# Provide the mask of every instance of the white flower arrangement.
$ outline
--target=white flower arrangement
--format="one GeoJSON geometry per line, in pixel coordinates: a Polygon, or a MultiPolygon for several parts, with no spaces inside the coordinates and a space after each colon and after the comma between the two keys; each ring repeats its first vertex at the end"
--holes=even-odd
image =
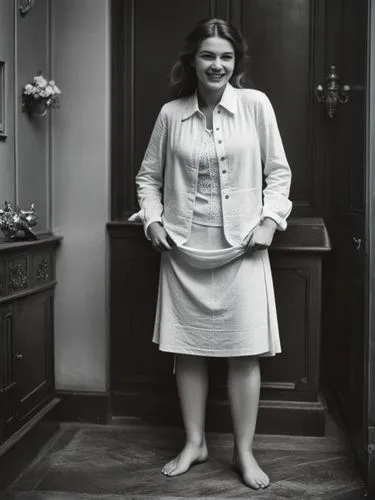
{"type": "Polygon", "coordinates": [[[37,75],[33,77],[33,83],[27,83],[23,89],[23,101],[26,107],[32,106],[35,101],[40,102],[44,102],[47,107],[52,107],[56,108],[59,107],[59,98],[61,94],[61,90],[59,88],[56,84],[54,80],[48,81],[40,72],[37,75]]]}

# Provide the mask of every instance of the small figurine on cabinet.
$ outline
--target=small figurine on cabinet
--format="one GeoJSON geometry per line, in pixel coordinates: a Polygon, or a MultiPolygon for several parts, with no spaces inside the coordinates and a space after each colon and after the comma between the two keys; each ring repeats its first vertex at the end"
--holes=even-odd
{"type": "Polygon", "coordinates": [[[10,205],[6,200],[4,209],[0,209],[0,227],[7,239],[14,239],[19,230],[24,232],[25,239],[30,239],[37,240],[37,237],[30,228],[38,223],[38,218],[35,209],[35,204],[31,203],[29,211],[20,210],[18,206],[14,211],[10,205]]]}

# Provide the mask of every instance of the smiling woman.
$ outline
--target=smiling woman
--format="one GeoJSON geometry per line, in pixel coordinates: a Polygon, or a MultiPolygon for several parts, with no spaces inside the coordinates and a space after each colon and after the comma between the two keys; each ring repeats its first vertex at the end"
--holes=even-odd
{"type": "Polygon", "coordinates": [[[235,433],[233,462],[245,484],[255,489],[266,488],[270,480],[253,457],[252,446],[259,402],[260,376],[258,357],[273,356],[281,351],[271,271],[267,250],[271,244],[275,229],[284,230],[291,207],[289,192],[291,176],[271,104],[263,92],[243,88],[247,45],[240,33],[232,26],[219,18],[201,21],[189,34],[171,74],[173,100],[163,106],[156,121],[140,170],[136,178],[138,196],[145,233],[155,250],[162,251],[158,299],[153,339],[161,351],[174,353],[178,388],[186,433],[186,443],[180,454],[164,466],[162,473],[170,477],[187,472],[192,465],[206,460],[208,456],[204,428],[208,382],[206,357],[223,357],[229,360],[229,392],[235,433]],[[262,189],[263,173],[268,187],[262,189]]]}
{"type": "Polygon", "coordinates": [[[228,40],[215,36],[203,40],[195,56],[192,64],[195,69],[197,80],[197,87],[200,100],[200,109],[205,115],[208,129],[212,129],[212,111],[208,105],[211,102],[219,102],[226,85],[232,77],[235,65],[235,56],[233,46],[228,40]]]}
{"type": "MultiPolygon", "coordinates": [[[[230,57],[233,64],[232,73],[228,79],[229,83],[236,88],[241,88],[246,85],[245,72],[246,64],[248,59],[247,52],[247,44],[245,40],[238,31],[234,27],[222,20],[214,19],[201,21],[192,32],[187,35],[184,45],[181,50],[177,61],[171,71],[171,94],[175,98],[187,96],[195,92],[197,85],[197,73],[195,70],[195,60],[198,56],[208,63],[220,56],[220,62],[227,63],[230,57]],[[209,39],[215,39],[215,42],[208,42],[209,39]],[[217,45],[219,39],[223,44],[217,45]],[[205,55],[203,50],[208,50],[205,55]],[[218,50],[222,50],[221,54],[218,50]]],[[[212,69],[215,70],[215,63],[212,69]]]]}
{"type": "Polygon", "coordinates": [[[230,42],[219,37],[211,37],[202,41],[200,48],[195,56],[193,64],[194,65],[198,81],[198,88],[200,93],[206,86],[208,91],[212,90],[217,91],[222,90],[230,79],[233,73],[235,61],[234,51],[230,42]]]}

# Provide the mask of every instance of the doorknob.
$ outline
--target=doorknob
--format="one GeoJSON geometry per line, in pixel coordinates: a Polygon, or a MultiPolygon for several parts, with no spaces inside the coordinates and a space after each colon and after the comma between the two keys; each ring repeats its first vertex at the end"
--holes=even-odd
{"type": "Polygon", "coordinates": [[[361,247],[362,243],[362,239],[358,237],[353,236],[353,242],[355,243],[355,247],[357,251],[359,251],[361,247]]]}

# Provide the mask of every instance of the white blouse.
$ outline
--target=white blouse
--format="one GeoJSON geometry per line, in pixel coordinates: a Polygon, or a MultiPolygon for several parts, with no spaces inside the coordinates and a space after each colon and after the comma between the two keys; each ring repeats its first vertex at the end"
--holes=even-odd
{"type": "Polygon", "coordinates": [[[201,225],[210,226],[223,226],[222,207],[220,192],[220,184],[219,165],[216,153],[213,132],[206,129],[204,132],[204,137],[199,159],[198,175],[196,195],[192,221],[201,225]]]}
{"type": "MultiPolygon", "coordinates": [[[[264,93],[251,89],[235,89],[228,83],[220,101],[213,111],[213,137],[217,161],[219,165],[220,186],[223,220],[223,230],[227,241],[234,246],[242,243],[254,228],[266,217],[274,219],[279,230],[285,230],[292,205],[289,196],[291,173],[285,154],[272,105],[264,93]],[[266,184],[263,188],[263,174],[266,184]]],[[[138,199],[141,210],[130,220],[143,220],[147,238],[147,228],[152,222],[160,221],[177,245],[182,245],[189,237],[195,204],[202,139],[205,128],[205,118],[198,105],[197,93],[188,97],[173,100],[162,107],[155,124],[140,170],[136,177],[138,199]]]]}

